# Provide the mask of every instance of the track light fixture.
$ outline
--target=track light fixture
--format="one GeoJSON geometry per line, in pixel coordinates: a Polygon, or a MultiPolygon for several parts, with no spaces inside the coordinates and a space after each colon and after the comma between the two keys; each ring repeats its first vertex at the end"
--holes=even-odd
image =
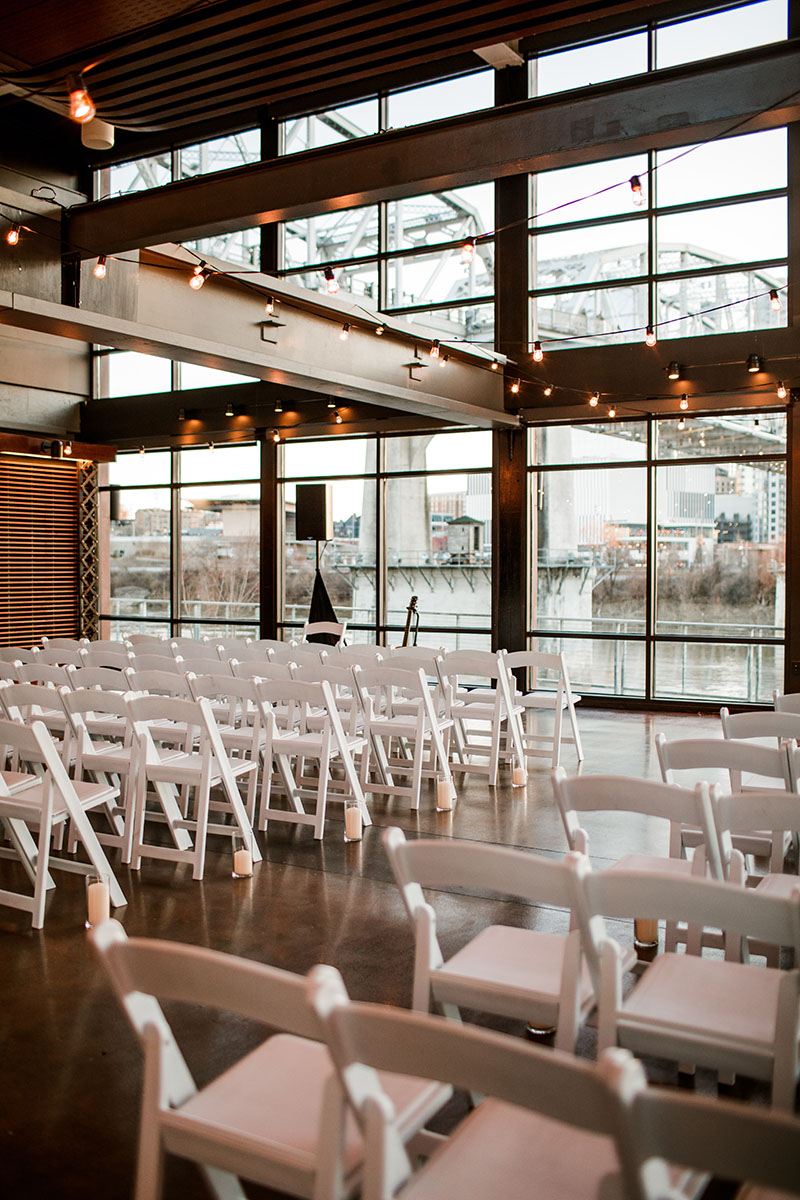
{"type": "Polygon", "coordinates": [[[19,243],[20,235],[20,225],[15,223],[11,225],[6,235],[6,241],[10,246],[14,246],[19,243]]]}
{"type": "Polygon", "coordinates": [[[632,203],[638,207],[642,206],[644,202],[644,195],[640,177],[634,174],[630,179],[630,183],[632,203]]]}
{"type": "Polygon", "coordinates": [[[667,366],[666,371],[668,379],[673,380],[677,380],[681,378],[682,371],[681,366],[677,361],[673,360],[667,366]]]}
{"type": "Polygon", "coordinates": [[[776,312],[780,311],[781,307],[781,301],[779,293],[777,289],[774,288],[769,291],[769,297],[772,309],[776,312]]]}
{"type": "Polygon", "coordinates": [[[98,279],[102,279],[106,277],[107,273],[107,256],[99,256],[93,270],[93,275],[98,279]]]}
{"type": "Polygon", "coordinates": [[[211,274],[211,270],[207,265],[205,261],[201,259],[201,262],[194,267],[193,272],[189,279],[189,285],[193,290],[198,290],[203,287],[207,277],[211,274]]]}
{"type": "Polygon", "coordinates": [[[70,118],[81,125],[93,119],[96,113],[96,107],[80,74],[70,74],[67,78],[67,88],[69,95],[70,118]]]}
{"type": "Polygon", "coordinates": [[[336,408],[336,404],[335,400],[331,397],[328,401],[327,405],[328,409],[332,410],[336,408]]]}
{"type": "Polygon", "coordinates": [[[592,395],[589,400],[589,404],[591,407],[595,407],[599,404],[600,396],[599,391],[595,391],[592,395]]]}
{"type": "Polygon", "coordinates": [[[542,363],[544,356],[541,341],[538,340],[534,342],[534,346],[532,356],[533,361],[537,363],[542,363]]]}
{"type": "Polygon", "coordinates": [[[325,267],[323,273],[323,275],[326,281],[326,289],[329,295],[335,295],[339,290],[339,284],[335,277],[333,269],[330,267],[325,267]]]}
{"type": "Polygon", "coordinates": [[[653,347],[657,344],[657,339],[655,329],[653,325],[648,324],[646,328],[645,339],[646,346],[653,347]]]}
{"type": "Polygon", "coordinates": [[[474,260],[476,248],[476,241],[475,237],[469,237],[463,242],[461,249],[461,261],[465,264],[470,264],[474,260]]]}
{"type": "Polygon", "coordinates": [[[179,422],[184,422],[186,418],[185,409],[181,407],[178,412],[178,416],[177,418],[179,422]]]}
{"type": "Polygon", "coordinates": [[[234,417],[235,413],[234,407],[232,402],[228,401],[226,405],[224,415],[229,418],[234,417]]]}
{"type": "Polygon", "coordinates": [[[275,401],[274,410],[274,414],[278,415],[283,413],[282,401],[279,399],[275,401]]]}
{"type": "Polygon", "coordinates": [[[753,353],[748,356],[746,364],[747,370],[751,374],[760,372],[762,370],[763,364],[762,358],[757,354],[753,353]]]}
{"type": "Polygon", "coordinates": [[[785,385],[783,380],[778,380],[776,392],[777,398],[782,400],[786,398],[787,394],[787,389],[785,385]]]}

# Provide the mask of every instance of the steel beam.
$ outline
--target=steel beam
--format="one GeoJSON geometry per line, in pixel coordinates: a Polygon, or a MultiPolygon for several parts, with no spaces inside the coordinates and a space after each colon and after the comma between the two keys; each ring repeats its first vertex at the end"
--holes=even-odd
{"type": "Polygon", "coordinates": [[[800,97],[787,98],[799,89],[800,48],[789,42],[600,85],[562,95],[514,103],[416,128],[399,130],[176,183],[124,197],[73,207],[65,216],[68,243],[87,258],[167,242],[181,242],[294,218],[456,187],[517,174],[632,153],[648,147],[664,148],[722,134],[733,124],[751,117],[747,130],[780,126],[800,119],[800,97]]]}

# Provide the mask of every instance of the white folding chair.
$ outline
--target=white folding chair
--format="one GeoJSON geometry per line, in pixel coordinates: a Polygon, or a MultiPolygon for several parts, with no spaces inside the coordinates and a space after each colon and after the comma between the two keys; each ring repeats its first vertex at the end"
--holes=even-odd
{"type": "Polygon", "coordinates": [[[128,696],[127,702],[136,742],[133,771],[134,787],[134,814],[131,860],[132,869],[140,869],[142,856],[191,863],[195,880],[204,878],[207,835],[214,834],[231,838],[238,831],[249,847],[254,861],[260,861],[261,856],[236,780],[257,770],[257,764],[249,761],[231,762],[228,758],[208,701],[204,699],[195,701],[169,696],[128,696]],[[146,840],[147,800],[149,784],[162,784],[153,793],[158,805],[156,814],[166,821],[173,845],[159,844],[146,840]],[[213,809],[222,810],[231,820],[231,824],[211,820],[211,788],[220,788],[224,799],[213,800],[213,809]],[[183,749],[180,753],[166,755],[158,749],[162,741],[183,749]],[[178,788],[182,790],[182,805],[178,799],[178,788]]]}
{"type": "Polygon", "coordinates": [[[437,789],[446,791],[451,804],[455,794],[448,749],[453,723],[447,691],[442,686],[432,693],[421,667],[414,669],[411,664],[394,668],[390,662],[370,667],[353,667],[363,715],[363,730],[368,740],[362,753],[361,778],[364,792],[408,798],[413,811],[420,807],[422,778],[433,779],[437,789]],[[374,759],[379,779],[370,779],[370,767],[374,759]],[[396,776],[407,776],[408,784],[397,783],[396,776]]]}
{"type": "Polygon", "coordinates": [[[534,686],[533,690],[512,689],[514,702],[523,707],[522,728],[526,758],[549,757],[553,768],[559,765],[562,745],[574,745],[578,762],[582,761],[584,756],[575,707],[582,698],[572,693],[566,661],[562,653],[548,653],[530,650],[507,653],[503,656],[509,671],[523,670],[534,673],[539,683],[539,673],[546,673],[556,686],[552,690],[534,686]],[[535,715],[540,712],[551,712],[554,716],[552,733],[542,733],[535,725],[535,715]],[[571,736],[563,732],[563,719],[565,712],[570,722],[571,736]]]}
{"type": "Polygon", "coordinates": [[[347,621],[341,622],[318,621],[312,623],[307,621],[304,625],[301,639],[303,643],[316,639],[321,635],[327,638],[325,644],[340,646],[343,642],[347,627],[347,621]],[[335,638],[335,642],[327,642],[328,638],[335,638]]]}
{"type": "Polygon", "coordinates": [[[0,762],[4,762],[9,751],[19,762],[40,764],[41,773],[32,779],[10,778],[7,772],[0,772],[0,820],[11,844],[0,848],[0,856],[18,858],[33,888],[33,895],[6,889],[0,890],[0,904],[31,913],[33,929],[41,929],[44,925],[46,892],[55,885],[49,872],[56,868],[84,875],[95,872],[108,876],[111,902],[116,908],[127,903],[124,895],[87,816],[88,811],[108,803],[118,795],[117,788],[71,780],[44,724],[35,719],[28,729],[15,721],[0,720],[0,762]],[[78,842],[83,846],[90,862],[58,857],[50,850],[53,835],[62,834],[66,822],[71,822],[78,842]]]}
{"type": "Polygon", "coordinates": [[[773,705],[776,712],[800,714],[800,693],[783,694],[774,689],[773,694],[773,705]]]}
{"type": "MultiPolygon", "coordinates": [[[[721,880],[723,875],[708,785],[700,782],[694,789],[622,776],[608,775],[568,778],[563,766],[552,772],[553,786],[570,849],[589,856],[590,835],[582,825],[583,814],[602,813],[637,814],[663,822],[668,828],[668,855],[624,854],[607,869],[669,872],[680,878],[694,874],[702,877],[708,869],[712,878],[721,880]],[[683,857],[683,826],[695,830],[700,827],[703,837],[691,861],[683,857]]],[[[668,922],[665,933],[665,947],[669,952],[688,937],[686,928],[668,922]]],[[[600,852],[613,853],[615,848],[602,846],[600,852]]],[[[615,843],[622,830],[614,825],[615,843]]]]}
{"type": "MultiPolygon", "coordinates": [[[[399,828],[386,829],[382,839],[416,939],[412,1007],[425,1012],[437,1003],[447,1016],[458,1019],[460,1006],[526,1021],[536,1031],[556,1029],[556,1046],[572,1051],[579,1028],[594,1005],[591,979],[582,961],[578,927],[562,934],[505,925],[488,925],[446,960],[439,944],[435,909],[426,901],[423,889],[461,888],[491,891],[535,905],[558,906],[570,910],[573,897],[572,875],[566,865],[526,851],[477,843],[431,838],[407,840],[399,828]]],[[[465,913],[471,905],[465,898],[465,913]]]]}
{"type": "Polygon", "coordinates": [[[501,756],[524,773],[526,761],[520,719],[522,707],[512,696],[512,688],[504,656],[484,651],[455,651],[447,654],[443,660],[437,660],[439,675],[443,688],[449,688],[452,696],[451,715],[454,720],[452,770],[486,774],[489,786],[496,786],[501,756]]]}
{"type": "Polygon", "coordinates": [[[800,1074],[798,1008],[800,1001],[800,970],[781,971],[733,959],[738,951],[747,959],[747,938],[794,948],[796,962],[800,953],[800,899],[760,896],[751,890],[716,881],[648,872],[606,871],[593,873],[585,856],[576,856],[572,864],[575,882],[575,905],[581,926],[583,945],[598,999],[598,1050],[619,1044],[637,1052],[715,1070],[725,1079],[737,1073],[771,1082],[773,1105],[791,1111],[800,1074]],[[658,955],[629,994],[623,994],[621,947],[606,933],[605,918],[631,918],[635,916],[685,922],[689,925],[723,930],[726,935],[726,960],[691,953],[658,955]]]}
{"type": "Polygon", "coordinates": [[[196,675],[190,671],[187,678],[192,698],[198,700],[203,697],[208,700],[218,726],[221,740],[232,762],[247,761],[254,763],[256,769],[250,773],[246,796],[246,809],[251,825],[256,821],[255,808],[259,767],[266,744],[266,736],[258,693],[253,680],[237,678],[230,674],[223,674],[224,664],[218,663],[221,673],[196,675]]]}
{"type": "MultiPolygon", "coordinates": [[[[238,1178],[246,1179],[280,1193],[317,1200],[345,1200],[356,1192],[362,1172],[364,1143],[348,1111],[319,1023],[307,998],[306,980],[281,969],[197,946],[143,939],[128,939],[119,923],[107,920],[91,934],[117,996],[141,1044],[145,1057],[137,1162],[136,1200],[160,1200],[165,1154],[173,1154],[197,1162],[211,1195],[220,1200],[246,1200],[238,1178]],[[195,1082],[178,1044],[180,1009],[168,1024],[160,1002],[205,1006],[268,1025],[275,1033],[201,1087],[195,1082]]],[[[406,1139],[415,1136],[450,1097],[450,1087],[401,1075],[381,1077],[406,1139]]]]}
{"type": "Polygon", "coordinates": [[[778,744],[783,740],[800,740],[800,713],[769,711],[756,711],[731,714],[727,707],[722,707],[720,713],[724,739],[756,739],[769,740],[778,744]]]}
{"type": "Polygon", "coordinates": [[[609,1051],[597,1066],[557,1051],[531,1046],[492,1031],[450,1023],[433,1016],[380,1005],[348,1002],[339,974],[332,967],[319,966],[309,974],[310,995],[322,1021],[343,1087],[360,1123],[367,1149],[362,1200],[488,1200],[527,1200],[535,1195],[552,1200],[598,1200],[623,1196],[616,1144],[625,1120],[625,1099],[644,1086],[640,1065],[622,1051],[609,1051]],[[483,1096],[475,1109],[439,1145],[416,1172],[405,1148],[401,1121],[377,1071],[403,1071],[416,1078],[443,1080],[483,1096]]]}
{"type": "Polygon", "coordinates": [[[32,684],[20,682],[6,684],[0,688],[0,707],[7,718],[28,726],[35,720],[40,720],[47,728],[65,762],[71,766],[69,742],[65,737],[67,722],[60,690],[50,684],[32,684]]]}

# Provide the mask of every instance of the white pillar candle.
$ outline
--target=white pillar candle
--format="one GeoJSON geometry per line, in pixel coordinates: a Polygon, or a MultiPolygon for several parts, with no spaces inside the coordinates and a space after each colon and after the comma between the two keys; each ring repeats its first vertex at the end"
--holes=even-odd
{"type": "Polygon", "coordinates": [[[110,891],[108,883],[105,879],[90,875],[87,879],[87,927],[94,927],[101,924],[110,917],[110,891]]]}
{"type": "Polygon", "coordinates": [[[437,783],[437,810],[447,812],[452,811],[454,795],[452,781],[448,779],[440,779],[437,783]]]}
{"type": "Polygon", "coordinates": [[[524,787],[527,783],[527,772],[524,767],[514,766],[512,774],[512,787],[524,787]]]}
{"type": "Polygon", "coordinates": [[[252,852],[247,848],[241,848],[234,851],[233,860],[233,873],[234,877],[248,877],[252,875],[253,869],[252,852]]]}
{"type": "Polygon", "coordinates": [[[355,804],[345,806],[345,841],[359,841],[362,837],[362,814],[359,806],[355,804]]]}

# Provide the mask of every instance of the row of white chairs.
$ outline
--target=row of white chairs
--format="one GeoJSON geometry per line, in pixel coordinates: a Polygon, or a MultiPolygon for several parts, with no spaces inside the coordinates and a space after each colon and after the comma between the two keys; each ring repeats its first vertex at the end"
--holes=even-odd
{"type": "MultiPolygon", "coordinates": [[[[596,1065],[495,1032],[385,1005],[350,1002],[339,972],[327,965],[315,966],[305,980],[281,969],[196,946],[128,937],[114,920],[95,928],[92,939],[145,1056],[145,1084],[142,1090],[136,1188],[138,1200],[159,1200],[167,1153],[198,1163],[210,1193],[220,1200],[245,1200],[240,1178],[295,1196],[339,1200],[358,1191],[363,1200],[485,1200],[489,1195],[524,1200],[535,1190],[551,1199],[689,1200],[701,1194],[712,1174],[748,1184],[748,1200],[768,1200],[771,1187],[800,1195],[800,1123],[794,1115],[647,1085],[641,1066],[624,1049],[604,1049],[596,1065]],[[274,1033],[203,1086],[196,1082],[180,1049],[181,1004],[202,1005],[266,1024],[274,1033]],[[455,1088],[481,1097],[448,1136],[431,1131],[431,1121],[450,1100],[455,1088]],[[161,1003],[170,1003],[173,1025],[168,1022],[161,1003]]],[[[694,885],[719,890],[723,885],[694,885]]]]}

